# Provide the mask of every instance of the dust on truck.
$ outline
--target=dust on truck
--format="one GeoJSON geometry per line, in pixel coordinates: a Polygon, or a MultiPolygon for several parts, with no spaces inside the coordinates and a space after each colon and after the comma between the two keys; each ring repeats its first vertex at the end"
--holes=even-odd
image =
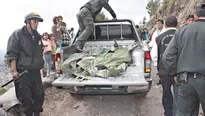
{"type": "MultiPolygon", "coordinates": [[[[62,71],[62,64],[66,62],[69,58],[73,57],[73,52],[67,47],[58,49],[56,55],[56,70],[57,78],[52,84],[53,86],[70,89],[70,93],[79,94],[121,94],[140,93],[145,96],[149,91],[151,87],[152,83],[151,72],[151,63],[150,50],[147,41],[142,41],[135,27],[135,24],[130,20],[108,20],[106,21],[102,21],[94,23],[94,31],[88,39],[85,44],[83,50],[86,51],[94,51],[97,49],[111,49],[117,45],[130,50],[130,55],[131,61],[126,67],[124,71],[120,72],[120,74],[116,76],[111,76],[105,77],[101,76],[92,76],[87,79],[83,80],[82,78],[75,78],[77,77],[72,75],[70,76],[66,75],[66,70],[62,71]]],[[[79,31],[72,42],[73,43],[78,39],[79,31]]],[[[79,57],[78,53],[74,54],[79,57]]],[[[109,64],[104,64],[107,65],[109,64]]]]}

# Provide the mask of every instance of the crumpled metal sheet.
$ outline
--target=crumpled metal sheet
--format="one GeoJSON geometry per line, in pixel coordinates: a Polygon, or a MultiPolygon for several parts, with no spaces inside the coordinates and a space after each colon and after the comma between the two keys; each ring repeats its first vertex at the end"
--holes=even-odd
{"type": "Polygon", "coordinates": [[[12,107],[18,104],[20,104],[20,102],[17,98],[15,92],[15,87],[11,87],[13,88],[10,88],[7,92],[0,96],[0,103],[4,104],[3,105],[3,109],[6,111],[10,109],[12,107]]]}
{"type": "Polygon", "coordinates": [[[0,116],[8,116],[6,111],[1,108],[0,109],[0,116]]]}
{"type": "Polygon", "coordinates": [[[105,49],[101,47],[99,47],[95,49],[89,51],[85,51],[81,53],[76,53],[72,55],[62,64],[62,68],[63,74],[69,77],[76,77],[83,80],[90,79],[95,76],[101,77],[116,76],[120,74],[120,72],[124,71],[128,65],[130,62],[131,64],[131,54],[130,50],[127,49],[129,48],[124,48],[120,46],[116,46],[114,52],[113,50],[105,49]],[[104,66],[108,68],[103,70],[97,70],[96,67],[98,66],[104,66]]]}

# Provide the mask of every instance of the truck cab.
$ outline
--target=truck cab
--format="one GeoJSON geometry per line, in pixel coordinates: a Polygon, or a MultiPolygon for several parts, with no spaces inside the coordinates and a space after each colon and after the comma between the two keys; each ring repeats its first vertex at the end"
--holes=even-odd
{"type": "MultiPolygon", "coordinates": [[[[149,47],[146,41],[142,41],[135,27],[135,24],[130,20],[104,20],[106,21],[94,22],[94,31],[92,34],[87,40],[84,46],[83,50],[87,50],[96,49],[97,47],[110,48],[110,50],[116,41],[117,44],[130,49],[134,48],[131,54],[132,59],[132,63],[126,68],[126,70],[116,77],[109,77],[105,78],[97,77],[93,77],[92,79],[84,81],[80,81],[77,79],[72,77],[68,77],[63,74],[61,70],[61,66],[64,61],[72,54],[68,48],[61,48],[57,50],[56,55],[56,70],[57,78],[52,84],[53,86],[66,88],[70,89],[70,93],[81,94],[122,94],[143,93],[145,96],[149,91],[152,85],[151,70],[151,60],[149,47]]],[[[79,31],[76,36],[72,42],[73,43],[78,39],[79,31]]]]}

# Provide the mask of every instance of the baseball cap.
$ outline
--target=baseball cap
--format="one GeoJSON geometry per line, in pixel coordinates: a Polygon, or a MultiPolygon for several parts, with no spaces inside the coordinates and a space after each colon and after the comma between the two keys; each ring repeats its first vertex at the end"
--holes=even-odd
{"type": "Polygon", "coordinates": [[[198,17],[205,16],[205,2],[202,3],[196,7],[196,14],[198,17]]]}
{"type": "Polygon", "coordinates": [[[168,27],[176,27],[178,23],[177,18],[174,16],[170,16],[166,18],[165,21],[165,25],[168,27]]]}

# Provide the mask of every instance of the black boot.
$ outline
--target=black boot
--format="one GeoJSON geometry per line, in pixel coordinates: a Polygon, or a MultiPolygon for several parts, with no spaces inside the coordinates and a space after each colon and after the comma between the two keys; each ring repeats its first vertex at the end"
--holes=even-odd
{"type": "Polygon", "coordinates": [[[157,84],[158,85],[162,84],[161,83],[161,81],[160,78],[157,84]]]}
{"type": "Polygon", "coordinates": [[[71,52],[69,53],[80,53],[84,51],[81,49],[83,47],[75,45],[71,45],[70,47],[69,45],[69,50],[67,50],[71,52]]]}
{"type": "Polygon", "coordinates": [[[40,116],[40,113],[39,112],[35,112],[33,116],[40,116]]]}

